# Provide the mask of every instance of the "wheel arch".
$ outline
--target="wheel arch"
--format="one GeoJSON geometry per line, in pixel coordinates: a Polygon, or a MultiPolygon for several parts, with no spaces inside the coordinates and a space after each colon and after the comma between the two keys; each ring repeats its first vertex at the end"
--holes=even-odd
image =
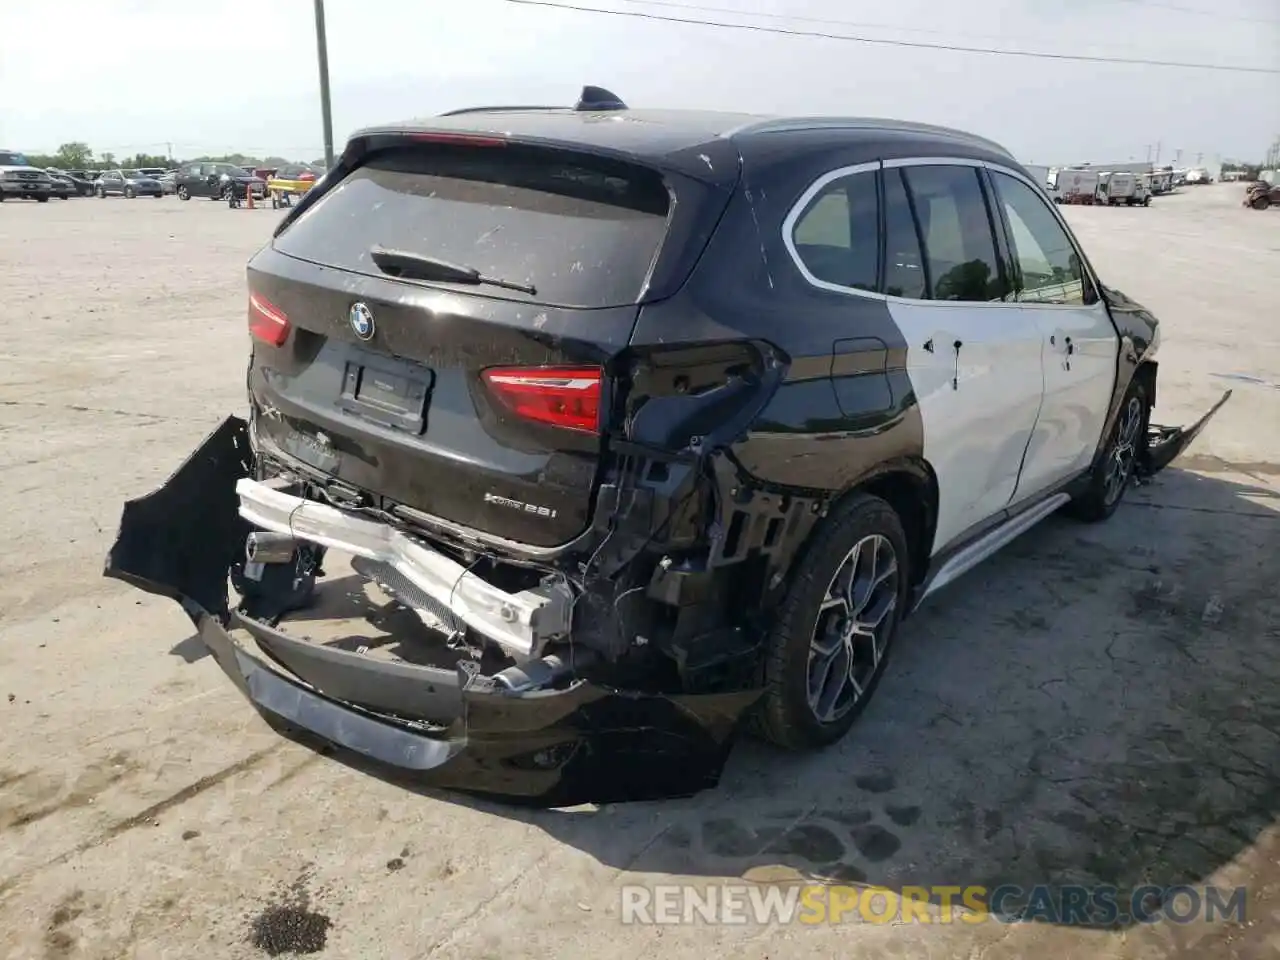
{"type": "Polygon", "coordinates": [[[836,511],[858,494],[870,494],[886,501],[899,517],[906,535],[911,565],[910,581],[912,585],[922,582],[926,572],[936,530],[939,497],[936,474],[924,458],[901,457],[878,464],[846,487],[832,503],[829,513],[836,511]]]}

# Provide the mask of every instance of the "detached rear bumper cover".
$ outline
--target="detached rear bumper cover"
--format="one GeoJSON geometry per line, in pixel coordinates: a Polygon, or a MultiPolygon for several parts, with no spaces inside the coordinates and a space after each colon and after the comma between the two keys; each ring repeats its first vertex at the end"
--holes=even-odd
{"type": "Polygon", "coordinates": [[[266,625],[242,619],[228,608],[227,570],[241,554],[250,525],[241,515],[237,484],[249,476],[253,462],[245,422],[229,417],[159,490],[125,504],[118,535],[105,564],[104,574],[180,602],[223,671],[261,713],[431,785],[551,806],[687,796],[717,784],[740,716],[758,699],[759,692],[675,696],[640,694],[580,681],[566,689],[514,693],[480,682],[485,678],[433,675],[432,689],[418,685],[421,720],[374,713],[325,690],[352,692],[376,683],[386,700],[397,684],[408,694],[417,668],[384,665],[289,640],[266,625]],[[235,627],[242,626],[258,638],[256,650],[235,627]],[[287,666],[308,670],[306,677],[288,671],[287,666]]]}

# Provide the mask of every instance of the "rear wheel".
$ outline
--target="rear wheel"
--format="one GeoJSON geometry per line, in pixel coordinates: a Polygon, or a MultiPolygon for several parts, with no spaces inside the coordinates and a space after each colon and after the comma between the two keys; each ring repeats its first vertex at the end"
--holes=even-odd
{"type": "Polygon", "coordinates": [[[132,199],[136,198],[136,192],[134,188],[130,186],[126,186],[124,193],[125,198],[132,199]]]}
{"type": "Polygon", "coordinates": [[[48,196],[39,196],[35,198],[38,203],[46,203],[50,200],[48,196]]]}
{"type": "Polygon", "coordinates": [[[1260,210],[1264,210],[1268,208],[1271,202],[1269,196],[1263,195],[1256,198],[1251,205],[1253,209],[1260,210]]]}
{"type": "Polygon", "coordinates": [[[187,186],[182,185],[176,188],[176,193],[179,199],[185,201],[191,198],[190,192],[187,186]]]}
{"type": "Polygon", "coordinates": [[[755,721],[759,734],[785,748],[798,750],[825,746],[842,739],[869,701],[883,673],[890,647],[907,601],[910,567],[906,539],[899,517],[889,504],[877,497],[860,493],[829,519],[797,567],[767,641],[764,677],[766,692],[755,721]]]}

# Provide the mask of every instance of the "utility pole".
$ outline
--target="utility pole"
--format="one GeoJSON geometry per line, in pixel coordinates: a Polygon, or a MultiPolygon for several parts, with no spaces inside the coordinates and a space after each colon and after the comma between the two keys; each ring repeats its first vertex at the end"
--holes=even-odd
{"type": "Polygon", "coordinates": [[[1181,157],[1183,152],[1181,148],[1177,148],[1175,152],[1175,166],[1180,164],[1181,157]]]}
{"type": "Polygon", "coordinates": [[[332,168],[334,164],[333,142],[326,35],[325,26],[324,0],[314,0],[315,20],[320,87],[325,158],[326,168],[332,168]]]}
{"type": "Polygon", "coordinates": [[[1147,153],[1147,162],[1150,163],[1152,159],[1152,147],[1149,143],[1146,147],[1147,153]]]}
{"type": "Polygon", "coordinates": [[[1155,149],[1155,163],[1158,164],[1160,157],[1162,141],[1157,141],[1155,149]]]}

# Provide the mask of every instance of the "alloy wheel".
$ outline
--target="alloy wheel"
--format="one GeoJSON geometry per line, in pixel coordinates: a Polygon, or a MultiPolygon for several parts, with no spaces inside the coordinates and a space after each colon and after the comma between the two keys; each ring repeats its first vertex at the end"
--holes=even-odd
{"type": "Polygon", "coordinates": [[[815,719],[824,724],[840,719],[856,706],[880,668],[894,622],[894,612],[898,602],[900,566],[892,543],[883,535],[873,534],[860,540],[846,555],[829,584],[820,608],[810,645],[807,673],[808,703],[815,719]]]}
{"type": "Polygon", "coordinates": [[[1143,418],[1143,407],[1139,397],[1129,397],[1118,425],[1116,439],[1107,461],[1104,491],[1105,503],[1109,505],[1117,501],[1131,478],[1136,459],[1138,441],[1143,418]]]}

